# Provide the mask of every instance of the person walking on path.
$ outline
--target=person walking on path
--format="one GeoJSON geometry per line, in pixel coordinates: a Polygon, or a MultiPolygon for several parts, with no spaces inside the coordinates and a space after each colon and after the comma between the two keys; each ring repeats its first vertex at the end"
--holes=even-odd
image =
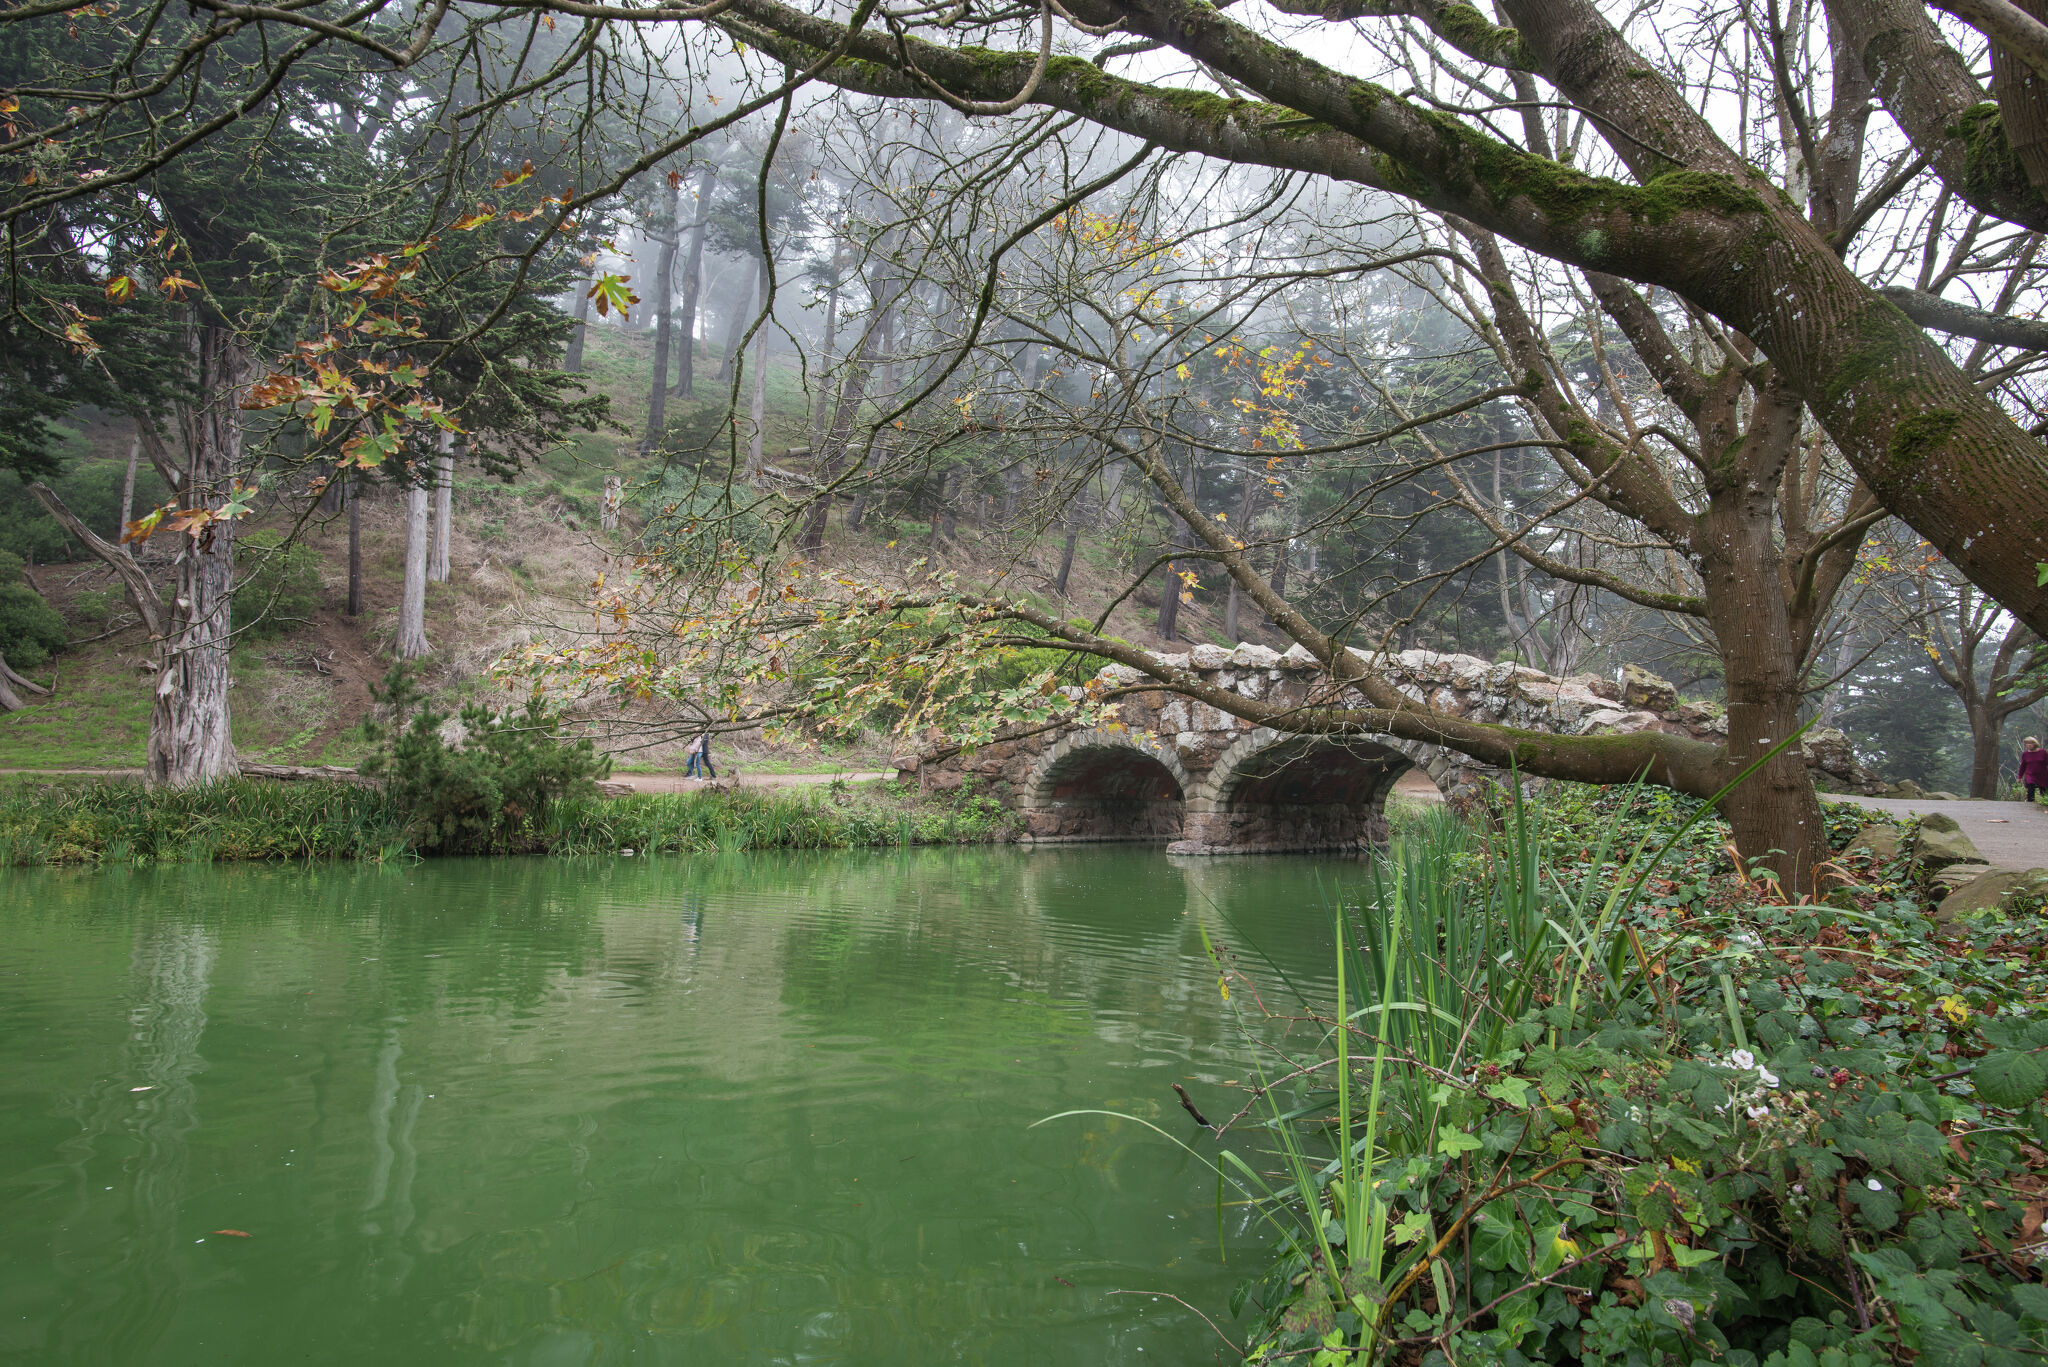
{"type": "Polygon", "coordinates": [[[2018,764],[2017,778],[2024,788],[2026,802],[2032,803],[2041,795],[2048,792],[2048,749],[2043,749],[2037,737],[2027,737],[2023,742],[2018,764]]]}
{"type": "Polygon", "coordinates": [[[687,750],[686,777],[696,777],[700,779],[715,780],[717,776],[709,753],[710,737],[708,729],[699,733],[691,742],[687,750]]]}

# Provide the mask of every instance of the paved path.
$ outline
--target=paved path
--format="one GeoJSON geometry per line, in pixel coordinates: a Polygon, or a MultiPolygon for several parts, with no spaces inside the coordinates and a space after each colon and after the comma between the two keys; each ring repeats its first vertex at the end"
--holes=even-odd
{"type": "Polygon", "coordinates": [[[1993,801],[1863,797],[1843,795],[1822,795],[1826,802],[1847,802],[1904,816],[1941,812],[1953,817],[1991,866],[2008,869],[2048,868],[2048,809],[2018,801],[1993,801]]]}
{"type": "MultiPolygon", "coordinates": [[[[893,771],[847,771],[827,773],[787,774],[756,774],[740,770],[735,781],[742,787],[795,787],[823,785],[840,779],[850,783],[893,777],[893,771]]],[[[638,792],[655,793],[672,793],[694,791],[709,786],[703,781],[675,773],[615,773],[607,781],[628,785],[638,792]]],[[[731,781],[729,777],[721,776],[720,783],[731,781]]]]}

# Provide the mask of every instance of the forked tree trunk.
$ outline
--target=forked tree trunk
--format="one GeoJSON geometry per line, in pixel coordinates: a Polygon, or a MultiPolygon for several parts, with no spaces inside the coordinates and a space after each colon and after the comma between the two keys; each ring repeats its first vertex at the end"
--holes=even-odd
{"type": "Polygon", "coordinates": [[[428,494],[418,479],[419,471],[411,470],[406,489],[407,516],[403,578],[395,649],[400,659],[412,659],[428,654],[430,647],[425,633],[424,616],[428,529],[428,494]]]}
{"type": "MultiPolygon", "coordinates": [[[[176,583],[168,632],[161,646],[147,751],[146,776],[151,785],[183,787],[233,776],[239,771],[232,740],[229,698],[234,522],[224,519],[207,523],[198,538],[187,538],[176,559],[176,583]]],[[[238,405],[249,367],[239,339],[227,327],[200,327],[196,339],[199,406],[187,412],[187,462],[179,491],[184,506],[217,510],[229,497],[241,464],[244,437],[238,405]]]]}
{"type": "Polygon", "coordinates": [[[434,485],[432,503],[432,534],[428,573],[431,582],[448,582],[451,572],[452,476],[453,472],[452,435],[444,433],[441,438],[441,450],[434,460],[434,485]]]}

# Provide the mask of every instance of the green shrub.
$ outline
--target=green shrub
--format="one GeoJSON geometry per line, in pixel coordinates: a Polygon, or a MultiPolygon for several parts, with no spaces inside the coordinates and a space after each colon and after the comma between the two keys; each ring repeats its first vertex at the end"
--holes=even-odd
{"type": "Polygon", "coordinates": [[[0,652],[14,668],[37,668],[68,645],[68,633],[61,617],[51,605],[22,580],[23,559],[12,553],[0,549],[0,652]]]}
{"type": "Polygon", "coordinates": [[[239,539],[237,557],[247,573],[234,594],[234,621],[237,629],[259,638],[278,635],[309,622],[319,605],[321,586],[319,555],[310,547],[296,541],[287,543],[279,533],[266,530],[251,533],[239,539]]]}
{"type": "Polygon", "coordinates": [[[459,717],[466,736],[450,746],[440,734],[449,714],[432,707],[418,687],[409,664],[396,664],[375,696],[392,710],[392,723],[366,726],[376,747],[359,768],[362,773],[383,779],[384,788],[406,817],[411,844],[422,853],[455,854],[530,852],[545,849],[552,807],[564,799],[597,796],[596,782],[609,773],[610,760],[597,754],[589,740],[567,741],[561,734],[561,717],[535,695],[520,713],[500,713],[478,702],[463,706],[459,717]]]}

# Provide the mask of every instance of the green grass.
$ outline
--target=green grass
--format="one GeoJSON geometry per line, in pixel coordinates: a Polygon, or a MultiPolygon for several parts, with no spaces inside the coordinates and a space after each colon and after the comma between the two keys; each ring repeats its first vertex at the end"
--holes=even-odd
{"type": "MultiPolygon", "coordinates": [[[[151,790],[132,780],[0,780],[0,867],[43,864],[168,863],[243,860],[382,860],[412,854],[406,814],[379,786],[237,780],[185,790],[151,790]]],[[[998,841],[1012,837],[1016,821],[990,797],[927,802],[907,786],[873,781],[796,790],[733,789],[684,794],[562,800],[540,818],[510,834],[505,852],[559,855],[788,849],[817,850],[998,841]]]]}
{"type": "Polygon", "coordinates": [[[140,766],[144,762],[150,714],[150,694],[147,681],[122,662],[121,652],[108,643],[64,653],[49,667],[32,673],[37,682],[56,685],[54,699],[30,699],[31,706],[17,712],[0,714],[0,768],[115,768],[140,766]]]}

